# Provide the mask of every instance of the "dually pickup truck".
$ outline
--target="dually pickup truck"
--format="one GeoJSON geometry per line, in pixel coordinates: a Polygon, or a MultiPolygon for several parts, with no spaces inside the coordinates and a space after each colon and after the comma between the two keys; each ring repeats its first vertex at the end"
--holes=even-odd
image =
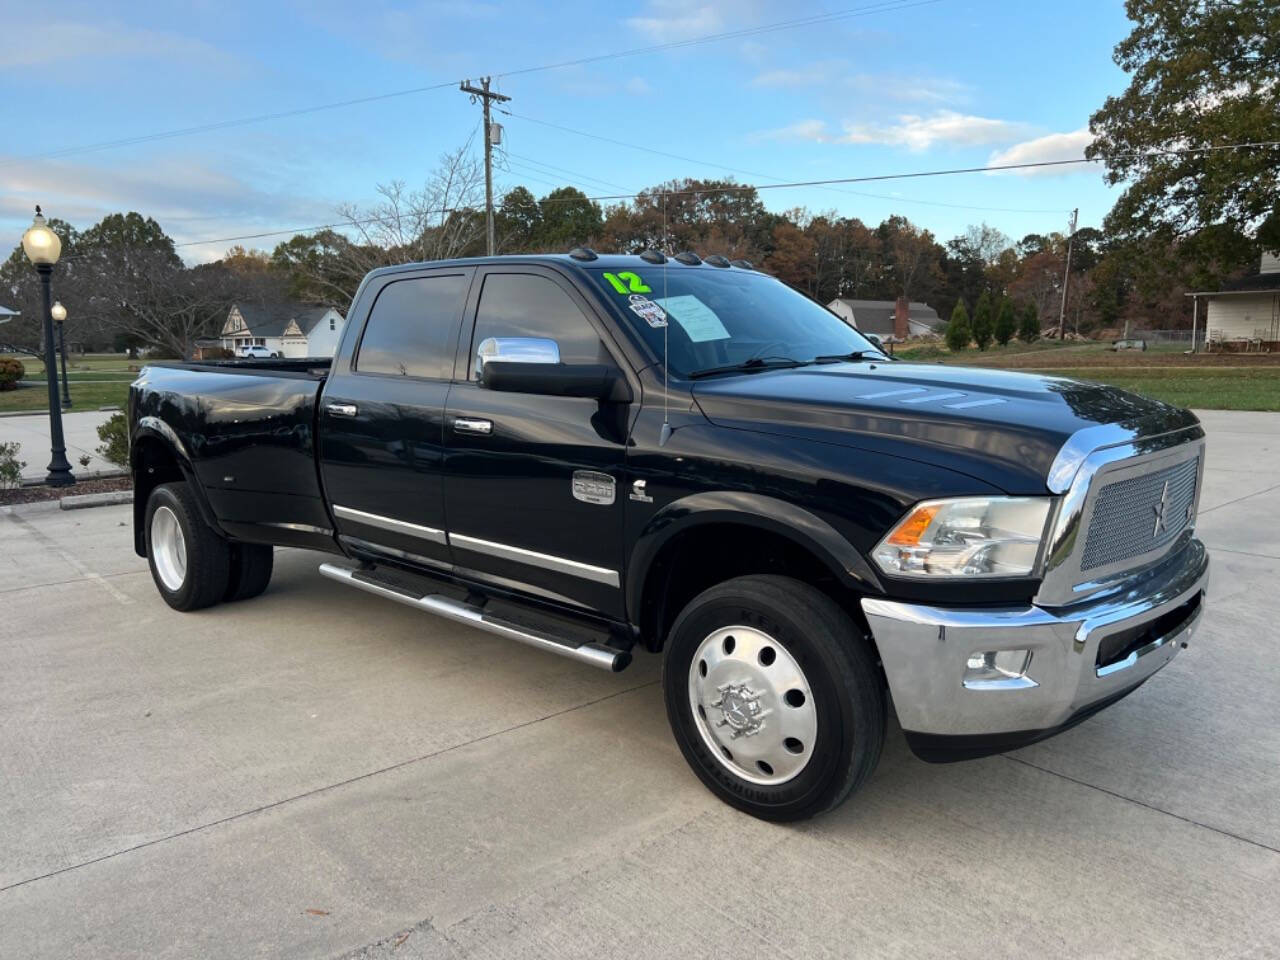
{"type": "Polygon", "coordinates": [[[1193,532],[1204,467],[1204,433],[1192,413],[1110,387],[1045,376],[893,361],[837,316],[745,262],[685,253],[603,257],[581,247],[566,255],[474,259],[379,268],[361,283],[334,359],[149,364],[131,388],[129,404],[135,543],[168,605],[184,612],[263,593],[277,544],[329,553],[319,572],[337,582],[606,670],[623,670],[636,652],[662,653],[665,706],[676,741],[695,774],[724,801],[761,818],[790,821],[830,810],[869,778],[881,753],[890,699],[911,750],[932,762],[1005,752],[1064,730],[1135,690],[1184,647],[1204,608],[1209,558],[1193,532]]]}

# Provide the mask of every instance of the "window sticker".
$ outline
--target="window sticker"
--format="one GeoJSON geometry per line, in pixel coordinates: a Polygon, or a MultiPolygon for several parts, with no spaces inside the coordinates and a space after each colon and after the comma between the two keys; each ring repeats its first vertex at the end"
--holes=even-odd
{"type": "Polygon", "coordinates": [[[693,342],[702,342],[729,339],[730,335],[718,316],[705,304],[694,295],[674,296],[653,301],[669,312],[693,342]]]}
{"type": "Polygon", "coordinates": [[[640,294],[632,294],[629,298],[629,306],[632,311],[644,319],[652,328],[661,328],[667,326],[667,314],[656,302],[640,294]]]}
{"type": "Polygon", "coordinates": [[[650,287],[646,284],[638,274],[630,271],[626,271],[615,274],[606,271],[603,276],[619,294],[644,294],[652,292],[650,287]]]}

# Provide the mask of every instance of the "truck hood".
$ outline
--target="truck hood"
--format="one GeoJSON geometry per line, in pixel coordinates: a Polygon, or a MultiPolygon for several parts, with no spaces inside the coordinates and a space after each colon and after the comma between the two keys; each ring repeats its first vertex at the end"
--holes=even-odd
{"type": "Polygon", "coordinates": [[[1048,474],[1060,450],[1077,432],[1102,425],[1116,425],[1105,432],[1109,443],[1167,432],[1198,422],[1190,412],[1110,386],[1068,379],[985,369],[899,362],[843,363],[770,370],[701,381],[694,386],[694,399],[706,417],[718,425],[818,440],[934,464],[972,476],[1011,494],[1045,494],[1048,474]]]}

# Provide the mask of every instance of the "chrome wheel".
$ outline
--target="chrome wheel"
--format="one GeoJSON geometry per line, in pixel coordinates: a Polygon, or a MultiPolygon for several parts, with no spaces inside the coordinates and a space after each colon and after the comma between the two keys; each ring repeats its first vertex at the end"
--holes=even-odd
{"type": "Polygon", "coordinates": [[[777,785],[793,779],[804,769],[813,753],[817,732],[817,716],[810,687],[799,665],[785,647],[766,634],[744,625],[721,628],[702,640],[690,664],[688,690],[693,717],[704,742],[723,767],[736,776],[756,784],[777,785]]]}
{"type": "Polygon", "coordinates": [[[167,590],[175,592],[181,589],[185,581],[187,558],[185,538],[177,516],[169,506],[158,506],[152,515],[150,534],[150,547],[156,572],[167,590]]]}

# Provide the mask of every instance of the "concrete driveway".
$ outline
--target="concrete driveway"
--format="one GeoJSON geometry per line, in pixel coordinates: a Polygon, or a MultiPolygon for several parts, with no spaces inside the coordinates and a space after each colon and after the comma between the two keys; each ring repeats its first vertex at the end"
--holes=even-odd
{"type": "Polygon", "coordinates": [[[317,556],[280,550],[272,589],[257,600],[184,617],[163,606],[130,543],[128,506],[66,513],[40,506],[0,511],[0,957],[610,957],[1253,956],[1280,956],[1280,670],[1274,648],[1280,544],[1280,414],[1204,413],[1211,449],[1199,529],[1215,553],[1211,604],[1196,642],[1138,693],[1063,736],[1011,755],[949,766],[928,766],[911,757],[896,726],[871,784],[833,815],[797,826],[768,826],[714,801],[686,768],[667,730],[653,657],[611,676],[338,587],[316,575],[317,556]]]}

